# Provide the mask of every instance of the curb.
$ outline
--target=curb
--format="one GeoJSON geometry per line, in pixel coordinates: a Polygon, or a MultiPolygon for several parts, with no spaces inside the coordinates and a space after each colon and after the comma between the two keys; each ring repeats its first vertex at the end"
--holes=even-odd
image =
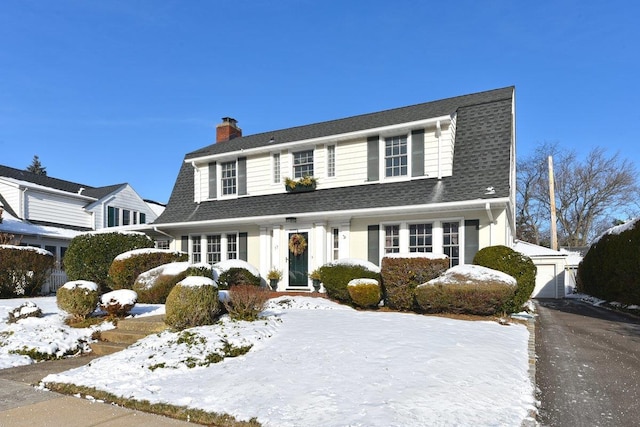
{"type": "Polygon", "coordinates": [[[536,315],[527,321],[526,325],[529,332],[528,349],[528,360],[529,368],[528,370],[531,383],[533,387],[533,392],[534,402],[536,402],[536,407],[530,409],[527,417],[522,421],[521,427],[536,427],[541,426],[537,420],[538,411],[537,407],[536,392],[537,385],[536,380],[536,347],[535,345],[536,341],[535,324],[537,315],[536,315]]]}

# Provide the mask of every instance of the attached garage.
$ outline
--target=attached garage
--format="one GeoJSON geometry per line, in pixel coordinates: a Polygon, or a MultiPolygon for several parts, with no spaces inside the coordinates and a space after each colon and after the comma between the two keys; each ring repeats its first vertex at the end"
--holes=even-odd
{"type": "Polygon", "coordinates": [[[565,268],[567,264],[567,254],[547,248],[529,243],[518,241],[515,246],[514,250],[530,257],[537,268],[536,283],[535,288],[532,294],[532,298],[551,298],[556,299],[565,297],[565,268]]]}

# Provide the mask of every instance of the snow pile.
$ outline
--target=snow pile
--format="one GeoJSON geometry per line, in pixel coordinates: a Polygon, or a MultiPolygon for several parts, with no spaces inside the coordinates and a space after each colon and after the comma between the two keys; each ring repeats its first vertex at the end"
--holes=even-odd
{"type": "Polygon", "coordinates": [[[516,286],[517,282],[515,278],[505,273],[478,265],[460,265],[452,267],[441,276],[431,280],[418,286],[430,286],[440,284],[446,285],[449,284],[457,284],[464,283],[460,280],[465,280],[469,284],[480,282],[501,282],[511,286],[516,286]]]}
{"type": "Polygon", "coordinates": [[[337,265],[358,266],[362,267],[366,270],[376,273],[380,273],[380,267],[366,260],[355,258],[343,258],[336,260],[329,263],[326,265],[337,265]]]}
{"type": "Polygon", "coordinates": [[[217,287],[216,282],[210,278],[201,276],[188,276],[177,284],[184,287],[191,287],[212,286],[217,287]]]}
{"type": "Polygon", "coordinates": [[[403,313],[358,311],[320,298],[282,297],[271,301],[258,322],[232,322],[225,316],[219,324],[189,329],[180,333],[167,332],[149,337],[121,352],[94,360],[90,365],[46,377],[43,381],[78,384],[153,403],[168,403],[233,415],[245,420],[255,416],[263,426],[394,426],[455,425],[520,425],[534,405],[533,388],[528,375],[528,331],[524,325],[501,326],[495,322],[473,322],[403,313]],[[225,347],[244,348],[249,352],[237,357],[218,358],[225,347]]]}
{"type": "Polygon", "coordinates": [[[54,255],[52,253],[48,251],[38,247],[28,246],[5,245],[4,245],[0,245],[0,248],[22,250],[35,252],[41,255],[45,255],[52,256],[54,255]]]}
{"type": "Polygon", "coordinates": [[[77,280],[75,281],[70,281],[65,283],[62,288],[70,290],[73,290],[78,288],[97,292],[100,287],[94,282],[83,280],[77,280]]]}
{"type": "Polygon", "coordinates": [[[148,248],[140,248],[142,249],[137,249],[125,252],[115,257],[114,261],[119,261],[123,260],[139,255],[156,253],[173,254],[178,255],[182,254],[182,252],[171,250],[166,249],[148,248]]]}
{"type": "Polygon", "coordinates": [[[120,289],[103,294],[100,299],[100,302],[103,307],[114,306],[120,306],[122,307],[135,305],[137,301],[137,294],[135,291],[127,289],[120,289]]]}

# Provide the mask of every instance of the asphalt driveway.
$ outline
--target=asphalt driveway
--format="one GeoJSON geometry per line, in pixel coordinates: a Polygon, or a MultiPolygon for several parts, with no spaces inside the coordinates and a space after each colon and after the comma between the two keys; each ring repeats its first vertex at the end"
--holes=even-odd
{"type": "Polygon", "coordinates": [[[538,319],[536,323],[536,353],[537,357],[536,380],[541,404],[539,420],[543,426],[640,426],[640,318],[614,312],[570,299],[558,300],[537,300],[538,319]]]}

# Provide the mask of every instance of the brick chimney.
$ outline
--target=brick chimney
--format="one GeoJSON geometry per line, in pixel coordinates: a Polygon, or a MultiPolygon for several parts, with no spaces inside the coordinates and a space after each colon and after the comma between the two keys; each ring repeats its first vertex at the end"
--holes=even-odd
{"type": "Polygon", "coordinates": [[[237,125],[237,120],[229,117],[223,117],[222,122],[216,126],[216,142],[223,142],[228,141],[234,138],[242,136],[242,131],[237,125]]]}

